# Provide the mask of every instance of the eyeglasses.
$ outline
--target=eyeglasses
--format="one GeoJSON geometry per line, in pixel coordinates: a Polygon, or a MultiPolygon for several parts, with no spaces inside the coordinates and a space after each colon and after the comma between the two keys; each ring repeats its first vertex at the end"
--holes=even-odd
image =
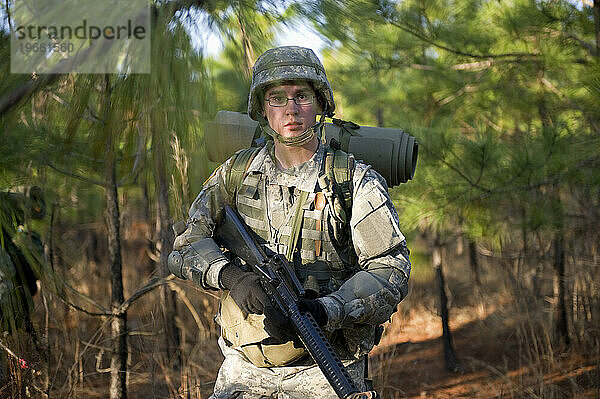
{"type": "Polygon", "coordinates": [[[287,105],[289,100],[293,100],[295,104],[300,106],[312,104],[314,101],[315,95],[303,93],[300,93],[292,98],[288,98],[282,95],[274,95],[269,97],[264,100],[269,103],[270,106],[275,107],[283,107],[287,105]]]}

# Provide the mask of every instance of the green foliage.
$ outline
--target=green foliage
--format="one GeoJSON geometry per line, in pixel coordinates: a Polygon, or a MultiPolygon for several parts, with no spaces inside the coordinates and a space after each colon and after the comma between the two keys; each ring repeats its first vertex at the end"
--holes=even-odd
{"type": "Polygon", "coordinates": [[[596,162],[598,157],[588,145],[598,142],[597,94],[598,60],[593,51],[593,20],[587,6],[581,11],[569,2],[547,2],[515,1],[504,3],[466,0],[449,3],[438,1],[377,2],[356,0],[348,2],[314,1],[295,6],[295,11],[313,19],[317,28],[332,42],[324,59],[335,91],[341,117],[361,123],[405,128],[420,140],[420,155],[415,181],[394,191],[405,225],[423,228],[428,226],[448,232],[464,233],[496,242],[503,236],[510,236],[525,223],[532,230],[554,229],[558,215],[556,195],[572,184],[573,173],[580,173],[582,162],[596,162]]]}
{"type": "MultiPolygon", "coordinates": [[[[64,75],[33,92],[0,116],[0,190],[33,184],[42,186],[59,223],[70,227],[81,224],[101,225],[106,159],[115,158],[122,202],[134,218],[149,215],[148,223],[153,224],[157,170],[166,169],[173,220],[182,220],[205,179],[216,166],[208,163],[203,145],[204,122],[213,118],[218,109],[246,112],[252,62],[276,41],[276,29],[295,19],[311,22],[327,42],[322,58],[334,91],[338,116],[364,125],[403,128],[418,138],[420,147],[415,180],[391,190],[408,237],[434,232],[443,238],[464,235],[494,250],[515,249],[525,254],[536,245],[542,260],[548,263],[548,244],[562,231],[570,247],[590,245],[584,235],[597,231],[600,190],[600,59],[597,51],[595,19],[591,8],[567,1],[515,0],[504,2],[473,0],[440,1],[351,0],[344,2],[329,0],[292,1],[284,12],[277,1],[174,1],[153,3],[152,69],[149,75],[64,75]],[[180,22],[202,13],[224,40],[224,50],[216,57],[207,59],[190,45],[190,35],[180,22]],[[115,139],[114,154],[106,148],[110,138],[115,139]],[[110,91],[102,91],[107,80],[110,91]]],[[[13,94],[33,80],[29,75],[10,74],[9,35],[0,31],[0,99],[13,94]]],[[[433,278],[427,254],[415,252],[411,255],[414,281],[426,282],[433,278]]],[[[84,258],[67,240],[54,244],[67,268],[84,258]]],[[[48,220],[37,225],[39,232],[49,231],[48,220]]],[[[573,260],[585,251],[571,252],[573,260]]],[[[576,278],[589,281],[584,273],[576,278]]]]}
{"type": "Polygon", "coordinates": [[[270,47],[273,42],[273,28],[280,18],[277,12],[260,7],[263,2],[252,1],[248,2],[233,2],[230,7],[213,15],[214,26],[221,32],[224,42],[224,48],[218,60],[213,60],[210,65],[215,84],[215,90],[217,110],[223,109],[241,112],[247,112],[248,93],[251,81],[251,68],[256,58],[270,47]]]}

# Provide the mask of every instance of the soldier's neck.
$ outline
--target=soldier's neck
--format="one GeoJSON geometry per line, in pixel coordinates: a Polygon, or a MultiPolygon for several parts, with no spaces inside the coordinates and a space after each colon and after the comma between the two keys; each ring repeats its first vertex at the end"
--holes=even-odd
{"type": "Polygon", "coordinates": [[[317,150],[319,141],[317,136],[315,135],[309,142],[299,147],[293,147],[285,145],[275,140],[274,144],[275,148],[274,151],[277,167],[281,170],[286,170],[294,166],[299,165],[311,159],[317,150]]]}

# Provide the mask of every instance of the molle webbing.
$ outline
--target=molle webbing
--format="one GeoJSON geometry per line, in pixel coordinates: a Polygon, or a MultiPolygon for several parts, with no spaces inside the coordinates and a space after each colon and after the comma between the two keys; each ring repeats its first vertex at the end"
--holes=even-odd
{"type": "MultiPolygon", "coordinates": [[[[340,284],[354,271],[356,259],[348,245],[352,245],[349,239],[349,218],[345,219],[342,227],[348,237],[341,242],[332,242],[333,233],[330,223],[336,223],[329,207],[325,207],[322,211],[315,210],[313,205],[315,193],[309,193],[307,200],[297,199],[303,205],[299,214],[299,224],[294,228],[291,218],[287,225],[280,228],[278,238],[270,237],[268,218],[266,214],[266,186],[262,174],[250,174],[246,171],[259,149],[250,148],[236,153],[226,179],[227,191],[234,195],[237,207],[241,217],[258,236],[261,243],[275,252],[288,255],[290,260],[294,263],[297,275],[304,284],[309,278],[316,280],[321,287],[323,295],[335,287],[328,285],[332,280],[340,284]],[[322,244],[322,250],[318,256],[315,250],[315,243],[318,239],[322,244]],[[322,224],[322,232],[316,228],[319,221],[330,221],[322,224]],[[298,246],[294,245],[294,235],[297,235],[298,246]],[[294,249],[297,251],[295,256],[291,255],[294,249]],[[278,242],[271,242],[274,238],[278,242]]],[[[354,166],[354,157],[342,151],[336,151],[326,148],[323,170],[330,178],[330,189],[334,190],[338,199],[336,202],[350,214],[352,197],[352,173],[354,166]]]]}
{"type": "Polygon", "coordinates": [[[292,222],[288,246],[286,253],[286,259],[293,259],[293,253],[296,247],[301,230],[302,224],[302,220],[304,216],[303,208],[305,204],[308,197],[309,193],[305,191],[301,191],[299,197],[296,201],[295,209],[294,214],[292,218],[292,222]]]}
{"type": "Polygon", "coordinates": [[[343,196],[344,205],[348,218],[350,215],[352,204],[351,205],[352,198],[352,172],[354,168],[354,158],[353,156],[342,151],[338,150],[335,154],[333,168],[335,181],[336,181],[343,196]]]}

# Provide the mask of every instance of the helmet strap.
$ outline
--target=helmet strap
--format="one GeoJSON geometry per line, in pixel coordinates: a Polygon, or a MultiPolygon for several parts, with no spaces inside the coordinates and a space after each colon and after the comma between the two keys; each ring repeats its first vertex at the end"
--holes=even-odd
{"type": "Polygon", "coordinates": [[[258,120],[260,125],[263,132],[274,139],[285,145],[293,147],[299,147],[304,145],[310,141],[315,135],[315,132],[320,130],[320,127],[324,124],[325,112],[321,114],[320,120],[315,125],[310,127],[303,132],[299,135],[294,137],[285,137],[281,135],[271,128],[269,124],[267,119],[262,115],[258,115],[258,120]]]}

